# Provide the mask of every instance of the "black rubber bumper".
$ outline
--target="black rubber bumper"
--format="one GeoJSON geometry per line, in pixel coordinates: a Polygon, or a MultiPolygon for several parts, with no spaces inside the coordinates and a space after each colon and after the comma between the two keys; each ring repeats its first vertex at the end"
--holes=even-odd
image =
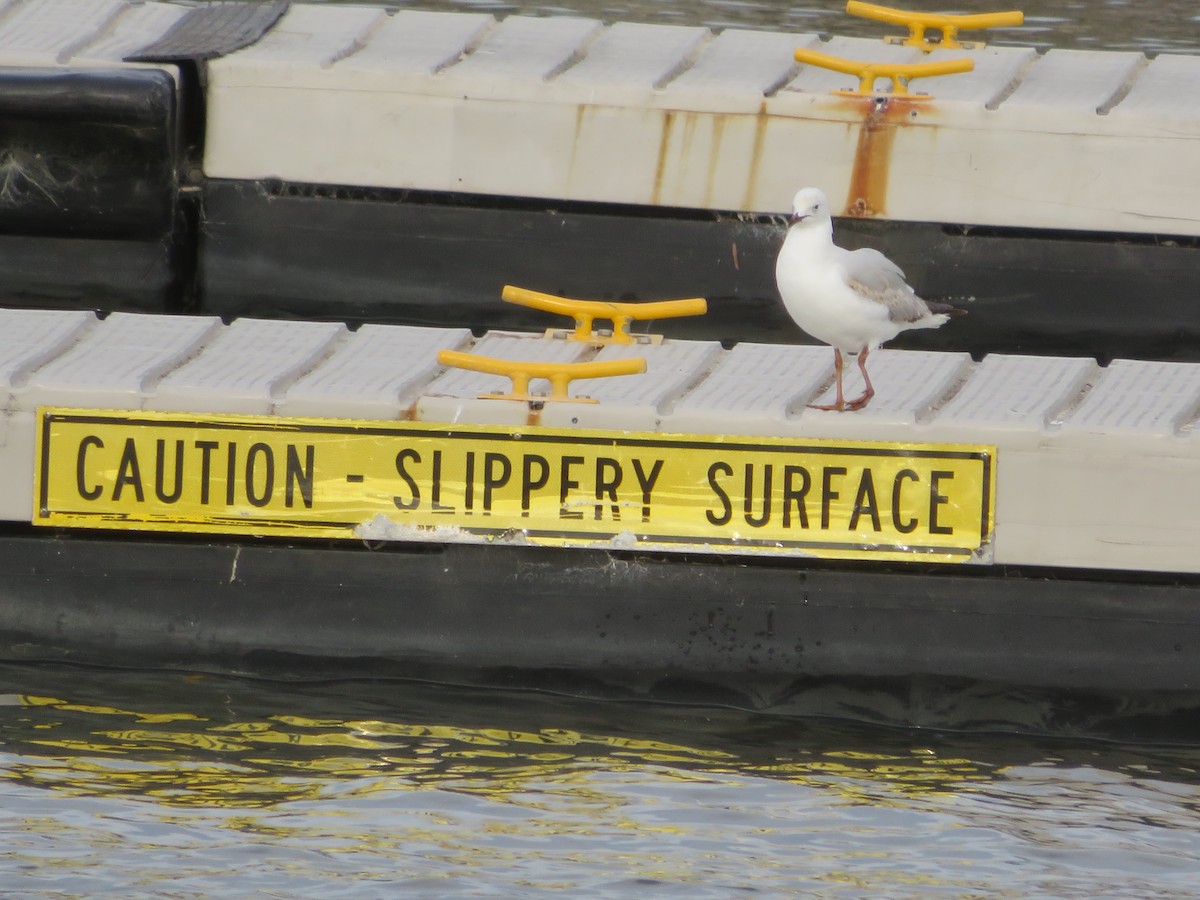
{"type": "MultiPolygon", "coordinates": [[[[808,340],[787,316],[776,291],[773,266],[786,229],[764,217],[586,204],[560,206],[505,199],[213,180],[206,186],[200,270],[204,310],[226,316],[250,315],[540,330],[550,324],[545,315],[499,302],[504,283],[580,298],[635,301],[698,296],[710,300],[704,317],[650,323],[649,329],[677,338],[800,343],[808,340]]],[[[905,333],[890,346],[928,349],[1094,356],[1200,360],[1200,309],[1193,300],[1200,287],[1200,246],[1152,238],[969,229],[947,225],[847,219],[837,222],[837,241],[849,248],[873,245],[901,264],[919,294],[967,308],[970,314],[938,330],[905,333]]]]}
{"type": "Polygon", "coordinates": [[[5,136],[0,155],[0,276],[6,301],[36,305],[98,306],[110,300],[123,307],[165,309],[182,274],[178,246],[181,151],[179,138],[178,85],[170,70],[146,67],[125,69],[0,69],[0,128],[5,136]]]}
{"type": "Polygon", "coordinates": [[[256,672],[287,664],[293,671],[321,675],[374,674],[473,683],[536,683],[548,673],[654,696],[686,683],[710,698],[734,694],[750,705],[769,704],[819,680],[940,678],[1058,690],[1200,692],[1200,582],[1022,574],[994,570],[916,569],[861,570],[846,566],[762,563],[716,558],[658,557],[506,546],[392,545],[374,551],[361,545],[171,540],[36,532],[0,537],[0,656],[8,660],[51,659],[82,663],[256,672]]]}

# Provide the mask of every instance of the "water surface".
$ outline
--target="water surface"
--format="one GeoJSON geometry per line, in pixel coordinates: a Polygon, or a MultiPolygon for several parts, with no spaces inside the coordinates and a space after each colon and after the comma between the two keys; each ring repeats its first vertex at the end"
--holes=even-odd
{"type": "Polygon", "coordinates": [[[171,673],[122,673],[26,666],[0,667],[0,770],[5,841],[0,856],[7,891],[88,895],[129,890],[157,896],[374,896],[402,890],[423,896],[524,894],[565,890],[589,896],[726,897],[733,893],[826,897],[1045,896],[1165,897],[1190,895],[1200,875],[1200,751],[1024,737],[910,731],[710,709],[575,700],[544,695],[372,682],[290,685],[171,673]]]}
{"type": "MultiPolygon", "coordinates": [[[[957,0],[947,3],[890,1],[879,5],[933,12],[970,14],[1019,9],[1026,15],[1023,27],[964,33],[963,38],[1016,46],[1059,47],[1073,49],[1137,50],[1152,54],[1163,52],[1197,52],[1200,48],[1200,7],[1192,0],[1032,0],[1009,3],[986,0],[957,0]]],[[[797,5],[778,0],[551,0],[547,2],[505,2],[501,0],[418,0],[412,3],[378,0],[373,4],[387,7],[489,12],[499,18],[510,14],[587,16],[609,22],[625,21],[706,26],[715,29],[732,28],[869,37],[903,33],[903,29],[845,14],[846,0],[808,0],[797,5]]],[[[362,0],[325,0],[363,5],[362,0]]]]}

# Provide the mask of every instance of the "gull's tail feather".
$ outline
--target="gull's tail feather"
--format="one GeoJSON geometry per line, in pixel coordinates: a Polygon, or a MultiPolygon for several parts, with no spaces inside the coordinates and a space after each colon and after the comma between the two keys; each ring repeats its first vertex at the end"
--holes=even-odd
{"type": "Polygon", "coordinates": [[[955,317],[967,315],[968,310],[943,303],[925,301],[931,313],[951,317],[955,317]]]}

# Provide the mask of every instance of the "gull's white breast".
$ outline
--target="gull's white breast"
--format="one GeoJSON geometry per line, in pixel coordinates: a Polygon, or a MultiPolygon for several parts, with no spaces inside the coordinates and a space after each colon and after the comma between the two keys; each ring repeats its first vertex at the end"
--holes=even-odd
{"type": "Polygon", "coordinates": [[[815,229],[811,234],[790,232],[778,257],[776,269],[777,284],[786,309],[798,326],[811,336],[846,352],[855,353],[891,339],[904,329],[904,325],[890,320],[887,306],[857,292],[848,283],[845,268],[835,251],[840,250],[826,240],[822,243],[815,229]]]}

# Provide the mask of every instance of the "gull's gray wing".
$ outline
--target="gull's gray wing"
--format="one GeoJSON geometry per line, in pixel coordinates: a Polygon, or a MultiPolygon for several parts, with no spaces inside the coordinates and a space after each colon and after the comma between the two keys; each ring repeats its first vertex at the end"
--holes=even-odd
{"type": "Polygon", "coordinates": [[[842,259],[850,287],[861,295],[885,306],[890,320],[899,323],[911,323],[930,315],[930,308],[906,283],[903,271],[882,253],[869,247],[852,251],[845,251],[842,259]]]}
{"type": "Polygon", "coordinates": [[[849,278],[872,290],[884,291],[909,289],[905,281],[904,271],[881,252],[870,248],[863,248],[852,251],[844,251],[843,263],[849,278]]]}

